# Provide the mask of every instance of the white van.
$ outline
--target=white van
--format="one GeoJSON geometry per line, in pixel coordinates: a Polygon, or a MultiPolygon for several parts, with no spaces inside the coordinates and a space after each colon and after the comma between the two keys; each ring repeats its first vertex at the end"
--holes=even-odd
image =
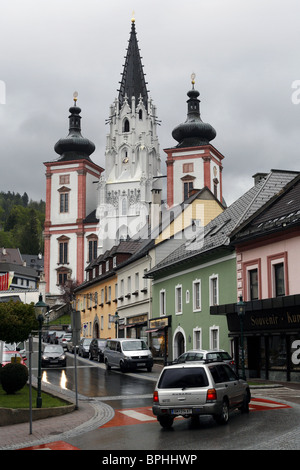
{"type": "Polygon", "coordinates": [[[140,339],[109,339],[104,350],[104,360],[107,370],[109,370],[113,367],[120,368],[123,373],[131,369],[142,368],[147,368],[147,372],[151,372],[153,365],[153,357],[148,347],[144,341],[140,339]]]}

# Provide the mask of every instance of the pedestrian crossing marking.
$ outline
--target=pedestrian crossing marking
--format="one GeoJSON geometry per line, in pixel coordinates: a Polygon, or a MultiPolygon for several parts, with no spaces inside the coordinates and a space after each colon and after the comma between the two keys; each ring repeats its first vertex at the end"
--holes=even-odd
{"type": "MultiPolygon", "coordinates": [[[[115,417],[100,428],[106,428],[110,427],[132,425],[144,423],[149,423],[154,422],[158,419],[152,414],[152,407],[139,407],[141,408],[123,409],[115,410],[115,417]]],[[[249,411],[262,411],[280,409],[287,408],[291,408],[291,406],[282,403],[260,398],[252,398],[249,407],[249,411]]],[[[181,419],[179,417],[175,419],[181,419]]]]}
{"type": "Polygon", "coordinates": [[[115,410],[115,414],[114,418],[107,423],[100,427],[103,428],[115,426],[119,426],[132,425],[142,423],[152,422],[156,421],[156,416],[155,418],[152,412],[152,407],[140,407],[142,408],[127,409],[115,410]]]}
{"type": "Polygon", "coordinates": [[[131,418],[138,419],[136,420],[143,421],[149,421],[149,419],[152,420],[156,420],[156,418],[154,416],[152,417],[143,413],[139,412],[138,412],[135,410],[123,410],[119,412],[131,418]]]}
{"type": "Polygon", "coordinates": [[[291,406],[281,403],[265,399],[252,398],[248,408],[252,411],[261,411],[265,410],[274,409],[291,408],[291,406]]]}

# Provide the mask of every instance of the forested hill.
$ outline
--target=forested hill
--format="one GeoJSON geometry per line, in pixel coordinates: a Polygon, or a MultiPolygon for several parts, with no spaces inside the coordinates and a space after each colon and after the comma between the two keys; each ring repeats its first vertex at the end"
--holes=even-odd
{"type": "Polygon", "coordinates": [[[43,253],[43,232],[45,216],[45,202],[41,200],[37,202],[30,200],[26,192],[21,196],[19,193],[9,192],[0,192],[0,247],[11,248],[19,248],[20,252],[24,254],[34,254],[43,253]]]}

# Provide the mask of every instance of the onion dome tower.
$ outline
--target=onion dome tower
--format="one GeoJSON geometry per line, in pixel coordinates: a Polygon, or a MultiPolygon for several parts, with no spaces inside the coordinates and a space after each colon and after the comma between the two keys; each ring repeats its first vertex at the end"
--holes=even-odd
{"type": "Polygon", "coordinates": [[[187,118],[185,122],[175,127],[172,133],[173,138],[178,142],[177,147],[183,148],[184,147],[193,147],[207,144],[216,137],[216,131],[211,125],[203,122],[200,116],[200,101],[198,97],[201,93],[194,89],[195,77],[193,73],[192,82],[192,89],[187,94],[189,98],[187,102],[188,106],[187,113],[187,118]]]}
{"type": "Polygon", "coordinates": [[[95,151],[95,147],[94,143],[87,139],[82,136],[81,131],[81,115],[80,117],[81,109],[77,105],[77,97],[78,95],[76,91],[73,96],[74,102],[74,106],[70,107],[69,110],[70,114],[69,119],[69,133],[67,137],[61,139],[55,144],[54,148],[55,152],[60,155],[59,161],[67,161],[80,159],[85,159],[90,160],[90,155],[95,151]]]}
{"type": "Polygon", "coordinates": [[[195,190],[209,189],[218,201],[222,201],[222,159],[225,157],[214,147],[210,143],[216,136],[216,131],[211,125],[202,121],[200,114],[200,101],[198,98],[200,94],[194,87],[195,83],[195,73],[191,77],[192,88],[187,94],[189,99],[187,101],[187,117],[185,122],[175,127],[172,133],[173,138],[179,143],[176,146],[165,150],[167,154],[167,203],[169,207],[180,204],[187,199],[195,190]]]}
{"type": "Polygon", "coordinates": [[[45,247],[44,252],[45,262],[44,266],[46,287],[46,293],[55,297],[61,293],[61,288],[69,279],[75,279],[80,283],[84,281],[85,268],[89,253],[90,244],[97,239],[97,227],[98,221],[88,216],[97,208],[98,192],[94,181],[100,179],[103,168],[94,163],[90,158],[95,149],[95,145],[89,140],[83,137],[81,133],[81,110],[77,105],[77,91],[73,95],[74,105],[69,108],[69,132],[68,136],[59,140],[54,147],[55,151],[60,157],[53,161],[44,162],[46,169],[46,204],[44,232],[45,247]]]}

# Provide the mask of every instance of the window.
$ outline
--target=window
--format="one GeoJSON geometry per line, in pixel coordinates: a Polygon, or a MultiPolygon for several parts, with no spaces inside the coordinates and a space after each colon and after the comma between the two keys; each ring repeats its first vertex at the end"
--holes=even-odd
{"type": "Polygon", "coordinates": [[[66,270],[59,270],[57,273],[57,284],[60,286],[64,286],[66,283],[68,279],[68,271],[66,270]]]}
{"type": "Polygon", "coordinates": [[[59,258],[58,263],[61,264],[67,264],[68,262],[68,240],[64,239],[64,236],[59,242],[59,258]]]}
{"type": "Polygon", "coordinates": [[[143,118],[143,113],[141,109],[139,111],[139,120],[142,120],[143,118]]]}
{"type": "Polygon", "coordinates": [[[126,118],[123,123],[123,132],[129,132],[130,130],[129,120],[126,118]]]}
{"type": "Polygon", "coordinates": [[[284,252],[273,255],[267,256],[268,270],[268,291],[269,297],[277,297],[282,296],[289,295],[288,271],[288,256],[287,252],[284,252]]]}
{"type": "Polygon", "coordinates": [[[178,314],[182,314],[182,286],[180,285],[175,287],[175,313],[178,314]]]}
{"type": "Polygon", "coordinates": [[[284,268],[284,263],[273,264],[274,274],[274,292],[276,297],[285,295],[285,289],[284,268]]]}
{"type": "Polygon", "coordinates": [[[131,276],[128,276],[127,281],[127,289],[129,295],[131,292],[131,276]]]}
{"type": "Polygon", "coordinates": [[[88,251],[89,253],[88,258],[89,263],[97,258],[97,240],[95,239],[90,239],[88,243],[88,251]]]}
{"type": "Polygon", "coordinates": [[[183,173],[189,173],[194,171],[194,163],[184,163],[183,166],[183,173]]]}
{"type": "Polygon", "coordinates": [[[214,306],[219,304],[218,284],[218,277],[217,275],[213,275],[209,277],[210,283],[209,282],[210,289],[210,306],[214,306]]]}
{"type": "Polygon", "coordinates": [[[219,331],[218,327],[210,327],[210,349],[219,349],[219,331]]]}
{"type": "Polygon", "coordinates": [[[202,333],[201,329],[194,329],[193,332],[193,348],[195,349],[199,349],[200,351],[202,344],[202,333]]]}
{"type": "Polygon", "coordinates": [[[183,189],[184,195],[184,200],[186,200],[189,196],[190,191],[193,189],[193,181],[186,181],[188,182],[184,182],[184,191],[183,189]]]}
{"type": "Polygon", "coordinates": [[[113,258],[113,267],[114,269],[117,265],[117,259],[115,255],[113,258]]]}
{"type": "Polygon", "coordinates": [[[193,311],[200,311],[201,309],[201,281],[199,280],[195,280],[193,283],[193,311]]]}
{"type": "Polygon", "coordinates": [[[65,213],[69,212],[69,193],[60,193],[60,213],[65,213]]]}
{"type": "Polygon", "coordinates": [[[162,289],[160,292],[160,316],[162,316],[166,315],[166,293],[165,289],[162,289]]]}
{"type": "Polygon", "coordinates": [[[256,269],[252,269],[248,271],[249,281],[249,288],[250,300],[256,300],[259,298],[258,295],[258,270],[256,269]]]}
{"type": "Polygon", "coordinates": [[[135,273],[135,291],[137,292],[139,289],[139,273],[137,273],[139,272],[135,273]]]}
{"type": "Polygon", "coordinates": [[[68,174],[64,175],[60,175],[59,178],[59,184],[70,184],[70,175],[68,174]]]}
{"type": "Polygon", "coordinates": [[[109,270],[109,260],[107,260],[106,263],[106,272],[110,271],[109,270]]]}

